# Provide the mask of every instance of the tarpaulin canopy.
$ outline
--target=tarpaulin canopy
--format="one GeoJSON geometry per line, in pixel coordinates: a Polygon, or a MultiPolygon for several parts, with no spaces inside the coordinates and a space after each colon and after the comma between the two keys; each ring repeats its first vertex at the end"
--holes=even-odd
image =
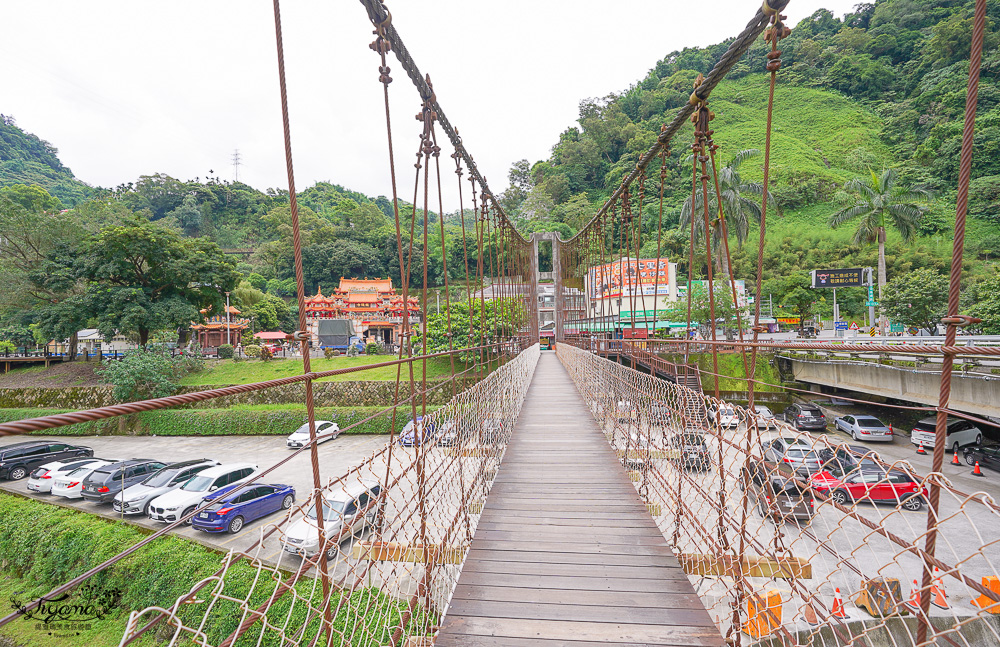
{"type": "Polygon", "coordinates": [[[253,334],[255,338],[263,340],[282,340],[286,339],[286,333],[279,331],[264,331],[253,334]]]}

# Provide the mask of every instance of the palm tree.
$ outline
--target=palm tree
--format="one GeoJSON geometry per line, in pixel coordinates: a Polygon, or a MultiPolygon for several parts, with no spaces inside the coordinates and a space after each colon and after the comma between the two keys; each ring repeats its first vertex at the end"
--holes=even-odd
{"type": "Polygon", "coordinates": [[[892,169],[886,169],[879,175],[869,169],[870,177],[852,179],[846,183],[845,189],[856,194],[856,203],[833,214],[829,220],[830,227],[834,228],[860,217],[853,239],[854,244],[878,243],[878,295],[881,302],[886,279],[885,252],[886,230],[887,223],[892,225],[901,235],[905,242],[911,242],[916,236],[920,219],[927,208],[917,203],[930,201],[934,197],[930,189],[917,185],[909,186],[897,185],[897,172],[892,169]]]}
{"type": "MultiPolygon", "coordinates": [[[[738,246],[741,247],[749,235],[750,221],[759,222],[761,215],[760,197],[764,191],[762,184],[743,182],[738,170],[743,162],[760,154],[757,149],[746,149],[738,152],[730,162],[718,171],[718,180],[722,203],[722,211],[726,218],[727,231],[730,235],[735,234],[738,246]],[[755,199],[746,198],[747,194],[759,196],[755,199]]],[[[713,249],[720,271],[725,278],[729,279],[730,269],[722,247],[722,229],[719,222],[719,209],[713,179],[709,177],[709,212],[712,214],[709,225],[712,230],[713,249]]],[[[679,221],[681,227],[688,225],[692,214],[691,197],[688,197],[682,206],[679,221]]],[[[694,220],[696,236],[703,241],[704,235],[704,219],[696,216],[694,220]]],[[[695,194],[694,211],[698,214],[702,213],[704,199],[700,188],[695,194]]],[[[768,191],[767,200],[774,206],[774,196],[768,191]]],[[[686,161],[690,163],[693,158],[689,156],[686,161]]]]}

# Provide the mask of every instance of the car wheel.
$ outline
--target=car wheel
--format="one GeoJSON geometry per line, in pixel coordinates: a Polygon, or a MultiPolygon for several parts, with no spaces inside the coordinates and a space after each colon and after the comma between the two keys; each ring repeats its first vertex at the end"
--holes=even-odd
{"type": "Polygon", "coordinates": [[[982,444],[982,436],[980,433],[976,438],[975,445],[977,446],[981,446],[982,444]]]}
{"type": "Polygon", "coordinates": [[[858,438],[856,430],[852,429],[851,434],[851,436],[854,441],[858,441],[858,438]]]}
{"type": "Polygon", "coordinates": [[[850,502],[850,498],[847,492],[843,490],[836,490],[830,497],[832,501],[840,505],[846,505],[850,502]]]}
{"type": "Polygon", "coordinates": [[[952,452],[955,456],[959,453],[960,447],[959,443],[956,441],[953,446],[952,448],[952,452]]]}
{"type": "Polygon", "coordinates": [[[335,543],[331,543],[330,547],[327,550],[325,555],[327,561],[333,561],[337,556],[339,546],[335,543]]]}
{"type": "Polygon", "coordinates": [[[923,506],[923,501],[921,497],[917,496],[913,496],[902,502],[902,507],[909,511],[916,511],[920,510],[923,506]]]}
{"type": "Polygon", "coordinates": [[[972,451],[966,451],[964,455],[965,457],[965,461],[968,466],[974,466],[976,462],[974,455],[972,451]]]}
{"type": "Polygon", "coordinates": [[[20,480],[24,478],[27,474],[26,468],[19,466],[12,468],[9,474],[9,480],[20,480]]]}
{"type": "Polygon", "coordinates": [[[230,534],[235,534],[239,532],[242,528],[244,524],[244,518],[241,516],[237,516],[231,520],[229,524],[227,529],[230,534]]]}
{"type": "MultiPolygon", "coordinates": [[[[180,518],[188,517],[190,515],[197,509],[193,506],[187,509],[182,513],[180,518]]],[[[182,525],[189,526],[192,522],[190,518],[186,519],[182,525]]]]}
{"type": "Polygon", "coordinates": [[[293,499],[292,495],[287,495],[283,498],[282,505],[282,509],[287,510],[291,508],[293,504],[293,499]]]}

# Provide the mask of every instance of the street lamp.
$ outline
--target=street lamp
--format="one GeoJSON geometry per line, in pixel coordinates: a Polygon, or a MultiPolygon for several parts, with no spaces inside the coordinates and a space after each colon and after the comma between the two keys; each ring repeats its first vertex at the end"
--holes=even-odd
{"type": "Polygon", "coordinates": [[[230,303],[229,299],[230,295],[230,291],[226,291],[226,313],[227,335],[227,344],[231,345],[231,337],[230,314],[230,303]]]}

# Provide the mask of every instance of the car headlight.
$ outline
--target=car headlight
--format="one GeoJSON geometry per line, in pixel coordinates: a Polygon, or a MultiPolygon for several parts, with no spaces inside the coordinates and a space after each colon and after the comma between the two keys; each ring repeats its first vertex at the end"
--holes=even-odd
{"type": "Polygon", "coordinates": [[[137,497],[139,498],[130,499],[125,503],[128,505],[133,505],[141,502],[145,500],[146,497],[137,497]]]}

